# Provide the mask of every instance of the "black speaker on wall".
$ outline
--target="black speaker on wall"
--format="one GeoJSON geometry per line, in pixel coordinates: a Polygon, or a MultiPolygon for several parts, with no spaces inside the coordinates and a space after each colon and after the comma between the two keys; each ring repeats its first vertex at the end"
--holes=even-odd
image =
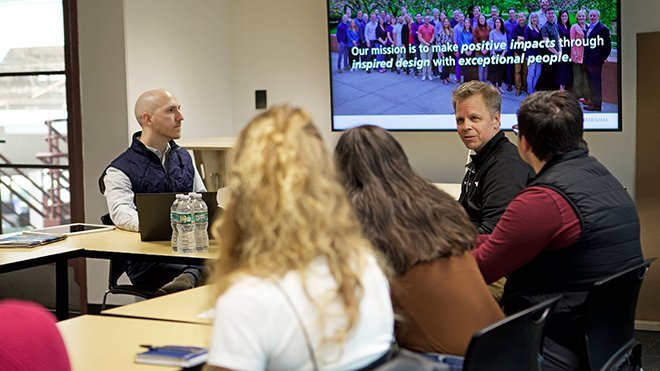
{"type": "Polygon", "coordinates": [[[266,90],[256,90],[255,93],[255,108],[258,109],[266,109],[267,107],[267,94],[266,90]]]}

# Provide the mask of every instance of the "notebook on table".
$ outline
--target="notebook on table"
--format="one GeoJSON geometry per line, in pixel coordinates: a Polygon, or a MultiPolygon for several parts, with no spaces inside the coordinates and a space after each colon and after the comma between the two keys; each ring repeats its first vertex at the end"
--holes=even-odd
{"type": "Polygon", "coordinates": [[[156,364],[156,365],[180,367],[188,368],[202,364],[207,360],[208,356],[206,348],[187,346],[179,346],[169,345],[160,347],[144,346],[149,348],[149,350],[137,354],[135,361],[137,363],[156,364]]]}
{"type": "Polygon", "coordinates": [[[32,231],[28,231],[17,234],[0,237],[0,248],[29,248],[43,245],[63,240],[67,237],[66,235],[36,232],[32,231]]]}
{"type": "MultiPolygon", "coordinates": [[[[136,201],[140,230],[141,241],[164,241],[171,240],[172,231],[170,221],[170,208],[175,199],[176,193],[144,193],[140,194],[136,194],[136,201]]],[[[209,229],[215,219],[220,213],[220,209],[217,205],[216,192],[201,192],[202,198],[206,204],[209,210],[209,229]]],[[[208,237],[212,238],[211,233],[208,237]]]]}

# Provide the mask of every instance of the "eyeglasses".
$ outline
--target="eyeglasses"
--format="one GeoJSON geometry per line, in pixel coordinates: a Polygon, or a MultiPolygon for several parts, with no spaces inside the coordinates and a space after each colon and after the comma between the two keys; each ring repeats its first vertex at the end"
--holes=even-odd
{"type": "Polygon", "coordinates": [[[519,134],[519,126],[520,125],[516,124],[512,126],[512,130],[514,134],[514,135],[518,136],[519,134]]]}

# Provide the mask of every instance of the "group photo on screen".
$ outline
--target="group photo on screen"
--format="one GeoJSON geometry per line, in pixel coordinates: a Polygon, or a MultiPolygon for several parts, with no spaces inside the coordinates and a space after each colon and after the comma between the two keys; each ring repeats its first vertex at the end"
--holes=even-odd
{"type": "Polygon", "coordinates": [[[395,130],[435,130],[452,129],[451,91],[463,82],[478,80],[492,84],[502,95],[503,127],[510,126],[521,101],[528,95],[540,90],[569,90],[579,99],[585,114],[585,129],[619,129],[619,94],[618,37],[619,3],[615,0],[534,0],[530,1],[494,0],[487,2],[437,0],[433,1],[410,0],[404,1],[328,0],[328,20],[333,119],[333,129],[341,130],[363,123],[372,123],[395,130]]]}

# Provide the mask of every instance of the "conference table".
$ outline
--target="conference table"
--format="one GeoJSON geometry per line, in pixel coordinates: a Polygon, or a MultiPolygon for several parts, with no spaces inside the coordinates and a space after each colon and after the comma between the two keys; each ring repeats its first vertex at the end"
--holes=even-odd
{"type": "Polygon", "coordinates": [[[103,315],[155,320],[178,322],[201,324],[208,325],[212,324],[213,319],[209,314],[215,304],[215,296],[214,292],[215,288],[213,285],[206,285],[167,295],[122,306],[106,310],[100,313],[103,315]]]}
{"type": "Polygon", "coordinates": [[[168,345],[178,345],[204,347],[208,348],[211,326],[201,324],[163,321],[109,316],[83,315],[78,317],[58,322],[57,326],[65,342],[73,370],[94,370],[98,371],[111,370],[178,370],[179,368],[134,363],[135,355],[146,350],[139,345],[163,346],[168,345]]]}
{"type": "Polygon", "coordinates": [[[180,253],[172,251],[169,241],[141,242],[139,233],[131,232],[115,229],[115,230],[73,235],[61,241],[46,245],[29,248],[0,248],[0,274],[26,268],[55,263],[56,307],[56,314],[59,320],[68,318],[69,307],[68,288],[68,260],[81,257],[104,259],[122,258],[120,259],[145,260],[168,263],[202,264],[207,260],[214,259],[219,255],[216,240],[210,240],[209,252],[180,253]]]}

